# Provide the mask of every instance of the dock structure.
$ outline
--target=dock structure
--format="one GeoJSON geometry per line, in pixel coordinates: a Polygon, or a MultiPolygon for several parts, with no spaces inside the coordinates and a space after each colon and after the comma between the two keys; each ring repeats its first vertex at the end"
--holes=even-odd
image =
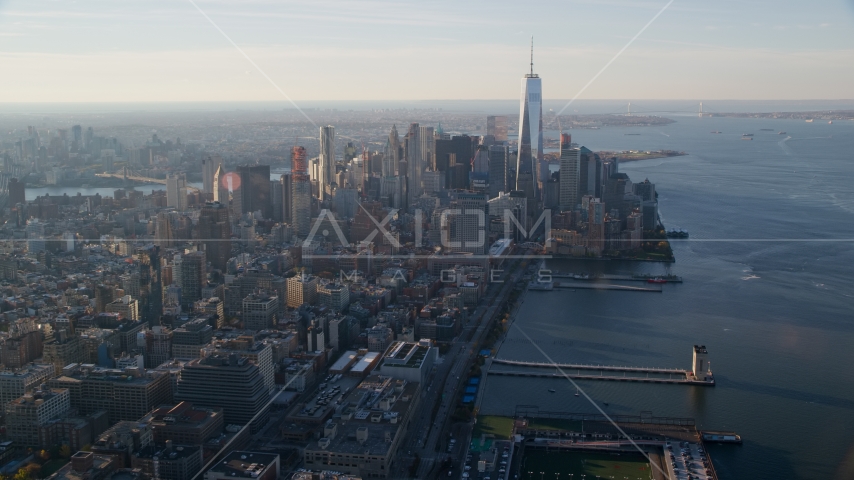
{"type": "Polygon", "coordinates": [[[626,285],[610,284],[602,284],[596,283],[582,284],[554,282],[554,288],[577,289],[604,290],[634,291],[643,292],[651,292],[660,293],[664,290],[659,286],[658,288],[630,286],[626,285]]]}
{"type": "Polygon", "coordinates": [[[499,370],[489,369],[487,374],[494,375],[533,377],[570,378],[577,379],[653,383],[682,384],[704,386],[715,386],[715,381],[708,359],[708,351],[704,345],[693,345],[692,370],[673,368],[641,367],[635,367],[577,364],[567,364],[523,361],[495,358],[491,359],[490,366],[494,364],[537,369],[552,369],[556,372],[545,372],[533,370],[499,370]]]}
{"type": "Polygon", "coordinates": [[[551,271],[551,277],[572,280],[592,282],[604,280],[611,281],[622,281],[645,282],[651,279],[659,279],[664,280],[668,283],[683,283],[683,278],[675,275],[658,276],[648,275],[627,275],[605,274],[593,276],[568,273],[562,273],[551,271]]]}
{"type": "Polygon", "coordinates": [[[583,380],[591,380],[614,381],[644,383],[677,384],[703,386],[715,386],[714,378],[701,380],[692,378],[694,377],[687,374],[678,378],[649,377],[629,376],[621,376],[601,374],[583,374],[564,371],[564,374],[554,373],[538,372],[490,370],[488,375],[518,376],[522,377],[569,378],[583,380]]]}
{"type": "Polygon", "coordinates": [[[601,371],[624,372],[654,373],[667,374],[680,374],[685,375],[693,372],[684,369],[668,368],[611,366],[579,364],[567,364],[540,362],[532,362],[501,359],[496,358],[492,360],[493,363],[522,366],[530,367],[551,368],[560,368],[566,370],[590,370],[601,371]]]}

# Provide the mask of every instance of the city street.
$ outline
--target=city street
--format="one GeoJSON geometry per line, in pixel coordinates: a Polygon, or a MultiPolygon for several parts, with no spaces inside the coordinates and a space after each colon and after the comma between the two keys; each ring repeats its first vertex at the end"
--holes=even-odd
{"type": "Polygon", "coordinates": [[[483,301],[470,316],[469,320],[442,359],[429,383],[429,392],[425,393],[420,414],[413,422],[408,439],[403,448],[393,472],[397,475],[406,476],[416,454],[420,455],[420,462],[416,477],[420,479],[434,477],[438,473],[437,469],[450,455],[455,462],[455,471],[459,477],[461,461],[464,457],[468,447],[466,439],[470,437],[471,431],[470,426],[454,434],[457,441],[451,455],[446,451],[450,438],[451,426],[448,421],[457,405],[457,393],[467,380],[467,373],[478,353],[475,346],[480,344],[490,328],[499,308],[523,273],[522,269],[519,269],[501,283],[491,284],[483,301]],[[439,406],[434,422],[432,422],[433,408],[438,402],[439,406]]]}

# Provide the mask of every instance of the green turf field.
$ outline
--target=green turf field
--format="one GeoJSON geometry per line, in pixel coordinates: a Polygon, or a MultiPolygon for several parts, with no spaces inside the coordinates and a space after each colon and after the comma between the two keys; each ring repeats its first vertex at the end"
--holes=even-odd
{"type": "Polygon", "coordinates": [[[474,439],[479,439],[481,434],[489,434],[494,435],[497,439],[508,440],[512,432],[514,419],[509,417],[482,415],[478,415],[476,424],[475,424],[472,437],[474,439]]]}
{"type": "Polygon", "coordinates": [[[571,451],[553,451],[529,450],[525,452],[519,476],[520,480],[594,480],[598,479],[633,480],[648,480],[652,479],[651,467],[645,457],[638,453],[623,453],[619,455],[571,451]]]}

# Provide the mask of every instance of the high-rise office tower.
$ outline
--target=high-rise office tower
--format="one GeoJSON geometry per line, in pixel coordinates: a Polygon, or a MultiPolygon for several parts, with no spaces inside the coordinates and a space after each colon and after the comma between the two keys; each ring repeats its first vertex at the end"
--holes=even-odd
{"type": "Polygon", "coordinates": [[[501,145],[492,145],[488,147],[489,165],[489,199],[498,197],[499,194],[507,191],[507,169],[509,157],[509,147],[501,145]]]}
{"type": "Polygon", "coordinates": [[[163,248],[169,248],[175,246],[175,239],[173,230],[171,217],[169,212],[158,212],[155,218],[155,240],[156,244],[163,248]]]}
{"type": "Polygon", "coordinates": [[[98,313],[102,313],[106,311],[106,305],[110,303],[114,300],[114,291],[113,287],[100,284],[95,287],[95,311],[98,313]]]}
{"type": "Polygon", "coordinates": [[[397,167],[400,160],[400,141],[396,125],[393,125],[389,135],[383,159],[383,177],[389,177],[397,175],[397,167]]]}
{"type": "MultiPolygon", "coordinates": [[[[538,75],[533,72],[533,41],[532,39],[531,56],[531,71],[522,78],[521,89],[517,165],[516,169],[517,175],[516,190],[525,191],[530,201],[538,199],[537,184],[537,175],[539,162],[544,159],[543,142],[542,107],[542,83],[538,75]]],[[[529,210],[532,203],[537,203],[529,201],[529,210]]]]}
{"type": "Polygon", "coordinates": [[[281,189],[282,205],[274,205],[274,208],[280,208],[282,220],[285,223],[292,224],[292,216],[293,174],[290,173],[280,175],[279,186],[280,191],[281,189]]]}
{"type": "Polygon", "coordinates": [[[573,210],[580,201],[579,191],[580,181],[580,149],[572,147],[570,134],[561,134],[560,141],[560,154],[559,207],[562,211],[573,210]]]}
{"type": "Polygon", "coordinates": [[[443,228],[447,232],[442,241],[443,245],[451,252],[467,252],[475,254],[485,254],[487,246],[487,224],[486,219],[488,199],[486,194],[459,190],[451,193],[450,209],[446,211],[443,228]]]}
{"type": "Polygon", "coordinates": [[[203,192],[212,198],[215,192],[216,187],[215,178],[214,178],[217,171],[222,164],[223,160],[219,155],[210,155],[202,159],[203,192]]]}
{"type": "Polygon", "coordinates": [[[198,222],[198,236],[205,248],[206,259],[210,261],[213,268],[226,271],[227,263],[231,256],[231,226],[227,207],[219,202],[207,202],[201,209],[198,222]]]}
{"type": "Polygon", "coordinates": [[[206,254],[202,251],[198,251],[175,256],[173,268],[173,277],[174,281],[181,289],[181,306],[188,309],[193,306],[194,302],[201,298],[201,289],[206,283],[206,254]]]}
{"type": "Polygon", "coordinates": [[[166,179],[167,193],[167,206],[176,208],[179,211],[185,211],[187,208],[187,199],[186,176],[182,173],[176,174],[168,174],[166,179]]]}
{"type": "Polygon", "coordinates": [[[139,268],[140,304],[140,317],[151,326],[156,325],[162,313],[162,287],[160,253],[160,247],[152,244],[139,247],[135,250],[135,255],[137,259],[139,268]]]}
{"type": "Polygon", "coordinates": [[[13,206],[17,204],[26,204],[25,183],[17,179],[19,178],[11,178],[8,182],[7,189],[8,187],[9,204],[13,206]]]}
{"type": "Polygon", "coordinates": [[[489,159],[487,147],[482,145],[478,145],[475,151],[475,154],[472,163],[472,172],[480,174],[488,174],[489,170],[489,159]]]}
{"type": "Polygon", "coordinates": [[[487,135],[490,135],[494,137],[495,141],[502,142],[507,142],[507,116],[487,116],[487,135]]]}
{"type": "Polygon", "coordinates": [[[407,171],[407,208],[415,203],[414,201],[421,193],[420,176],[422,162],[421,155],[421,148],[420,129],[418,123],[411,123],[406,139],[406,151],[407,171]]]}
{"type": "Polygon", "coordinates": [[[435,151],[435,139],[433,127],[422,126],[419,127],[421,164],[419,166],[419,171],[424,172],[429,166],[431,169],[434,162],[433,157],[435,151]]]}
{"type": "Polygon", "coordinates": [[[336,170],[335,163],[335,158],[334,127],[330,126],[320,127],[320,152],[319,159],[320,163],[319,188],[319,196],[320,200],[326,200],[331,198],[331,186],[335,181],[335,174],[336,170]]]}
{"type": "Polygon", "coordinates": [[[213,195],[213,200],[221,203],[224,205],[228,206],[229,202],[229,191],[228,187],[225,183],[225,172],[221,163],[217,168],[214,174],[212,191],[213,195]]]}
{"type": "Polygon", "coordinates": [[[485,145],[478,145],[475,150],[475,154],[470,168],[469,177],[469,189],[480,192],[486,192],[488,187],[489,177],[489,160],[488,150],[485,145]]]}
{"type": "Polygon", "coordinates": [[[586,195],[590,195],[597,198],[602,198],[602,187],[603,181],[602,162],[598,155],[586,148],[587,147],[580,147],[579,190],[579,197],[586,195]]]}
{"type": "Polygon", "coordinates": [[[271,210],[272,220],[276,222],[283,222],[282,213],[284,201],[283,196],[283,190],[281,180],[281,176],[278,180],[270,180],[271,198],[271,202],[272,206],[271,210]]]}
{"type": "Polygon", "coordinates": [[[588,204],[588,249],[593,251],[596,254],[601,254],[604,249],[605,204],[598,199],[591,199],[588,204]]]}
{"type": "Polygon", "coordinates": [[[82,129],[81,125],[73,125],[71,130],[72,136],[72,142],[77,142],[77,146],[82,146],[82,142],[83,138],[82,129]]]}
{"type": "Polygon", "coordinates": [[[292,194],[291,198],[292,212],[291,214],[294,231],[297,236],[304,238],[309,234],[311,227],[311,185],[307,170],[306,152],[304,147],[300,146],[294,146],[292,150],[292,194]]]}
{"type": "Polygon", "coordinates": [[[272,217],[272,205],[270,187],[270,165],[244,165],[238,167],[237,171],[240,178],[240,187],[234,192],[235,196],[239,196],[241,209],[240,213],[249,213],[261,211],[263,217],[268,219],[272,217]]]}
{"type": "Polygon", "coordinates": [[[446,188],[451,189],[465,188],[468,180],[468,172],[471,168],[470,163],[473,157],[473,146],[472,137],[465,135],[461,135],[448,139],[439,139],[435,140],[435,163],[433,169],[445,173],[445,182],[446,188]],[[464,180],[460,183],[459,175],[455,175],[455,165],[461,166],[465,176],[464,180]]]}

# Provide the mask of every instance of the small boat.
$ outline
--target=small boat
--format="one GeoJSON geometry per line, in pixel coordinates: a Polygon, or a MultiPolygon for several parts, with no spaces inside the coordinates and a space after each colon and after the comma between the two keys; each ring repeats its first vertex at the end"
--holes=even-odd
{"type": "Polygon", "coordinates": [[[773,129],[765,128],[759,130],[763,131],[773,131],[773,129]]]}
{"type": "Polygon", "coordinates": [[[740,138],[743,140],[747,140],[751,141],[754,139],[751,137],[744,137],[740,138]]]}
{"type": "Polygon", "coordinates": [[[557,391],[554,389],[549,389],[548,391],[551,393],[555,393],[557,391]]]}
{"type": "Polygon", "coordinates": [[[720,134],[723,132],[716,130],[711,132],[713,134],[720,134]]]}
{"type": "Polygon", "coordinates": [[[609,406],[609,403],[607,402],[603,402],[604,406],[609,406]]]}
{"type": "Polygon", "coordinates": [[[576,391],[577,392],[573,395],[577,397],[579,396],[579,391],[577,387],[576,391]]]}
{"type": "Polygon", "coordinates": [[[751,133],[743,133],[742,136],[745,137],[752,137],[755,135],[751,133]]]}
{"type": "Polygon", "coordinates": [[[784,131],[780,131],[779,133],[778,131],[778,135],[785,135],[788,133],[784,131]]]}
{"type": "Polygon", "coordinates": [[[831,124],[834,122],[831,120],[827,122],[829,123],[827,124],[831,124]]]}
{"type": "Polygon", "coordinates": [[[687,230],[678,229],[680,230],[674,229],[666,232],[666,236],[669,238],[688,238],[689,234],[687,230]]]}
{"type": "Polygon", "coordinates": [[[812,119],[806,119],[805,122],[808,123],[813,123],[814,120],[812,119]]]}

